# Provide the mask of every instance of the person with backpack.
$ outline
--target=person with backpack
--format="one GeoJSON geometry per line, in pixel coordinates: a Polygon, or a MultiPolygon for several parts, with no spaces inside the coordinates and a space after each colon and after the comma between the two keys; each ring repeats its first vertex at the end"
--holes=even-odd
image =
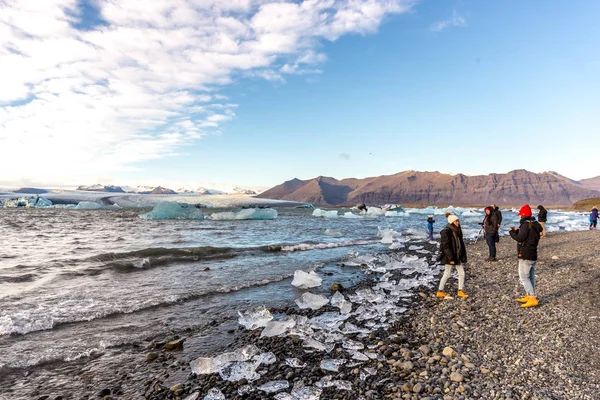
{"type": "Polygon", "coordinates": [[[538,300],[535,291],[535,268],[537,260],[537,250],[541,233],[544,228],[534,219],[531,208],[527,203],[519,210],[520,226],[510,228],[509,233],[512,238],[517,242],[518,264],[518,269],[520,280],[524,287],[526,292],[525,296],[517,300],[523,308],[534,307],[538,305],[538,300]]]}
{"type": "Polygon", "coordinates": [[[445,271],[441,279],[436,297],[441,298],[452,298],[449,294],[444,291],[445,285],[452,272],[453,268],[456,268],[458,275],[458,297],[465,298],[470,297],[464,292],[465,272],[462,264],[467,263],[467,255],[459,219],[455,214],[448,217],[448,223],[444,229],[440,232],[441,242],[441,252],[437,260],[441,263],[445,265],[445,271]]]}
{"type": "Polygon", "coordinates": [[[598,213],[598,209],[597,206],[594,206],[591,211],[590,216],[590,225],[589,229],[592,230],[596,230],[597,228],[598,213]]]}
{"type": "Polygon", "coordinates": [[[485,239],[488,246],[489,254],[487,261],[497,261],[496,256],[496,238],[498,235],[498,220],[494,208],[491,206],[485,208],[485,215],[483,223],[483,227],[485,239]]]}
{"type": "Polygon", "coordinates": [[[541,237],[546,237],[546,232],[545,225],[547,221],[547,210],[542,206],[544,205],[538,205],[537,208],[539,210],[537,218],[539,222],[543,229],[541,235],[541,237]]]}
{"type": "Polygon", "coordinates": [[[427,228],[430,242],[431,241],[433,240],[433,225],[435,222],[434,218],[433,220],[433,215],[428,215],[427,224],[427,228]]]}

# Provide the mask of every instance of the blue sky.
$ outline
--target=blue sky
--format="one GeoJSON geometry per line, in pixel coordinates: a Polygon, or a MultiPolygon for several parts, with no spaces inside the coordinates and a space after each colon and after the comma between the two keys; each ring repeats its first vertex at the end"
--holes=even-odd
{"type": "Polygon", "coordinates": [[[77,4],[70,0],[52,0],[65,13],[51,15],[48,29],[26,27],[28,40],[15,33],[20,21],[40,10],[24,10],[10,1],[0,13],[0,26],[10,26],[14,40],[0,41],[1,66],[9,64],[11,95],[0,99],[0,138],[13,155],[5,159],[3,184],[63,184],[92,183],[190,185],[203,183],[272,186],[295,177],[306,179],[321,175],[339,178],[376,176],[410,169],[476,175],[523,168],[537,172],[553,170],[576,180],[600,175],[598,159],[600,126],[600,49],[599,2],[530,1],[366,1],[296,2],[272,1],[266,6],[247,0],[233,1],[230,9],[219,9],[218,1],[196,9],[185,0],[148,5],[151,10],[138,10],[130,2],[98,3],[97,12],[78,14],[77,4]],[[55,37],[63,50],[59,58],[34,45],[45,37],[55,37]],[[48,164],[49,168],[9,168],[32,155],[48,164]],[[196,13],[197,18],[175,17],[174,7],[196,13]],[[39,68],[27,68],[28,62],[57,58],[39,68]]]}

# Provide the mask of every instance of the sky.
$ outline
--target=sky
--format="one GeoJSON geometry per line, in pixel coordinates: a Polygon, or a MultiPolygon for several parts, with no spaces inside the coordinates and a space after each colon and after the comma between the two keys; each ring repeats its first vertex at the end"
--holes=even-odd
{"type": "Polygon", "coordinates": [[[364,178],[412,170],[476,175],[526,169],[534,172],[555,171],[575,180],[600,176],[600,23],[600,2],[593,0],[570,2],[559,0],[506,1],[446,0],[150,0],[0,0],[0,185],[56,187],[109,184],[181,187],[233,185],[266,188],[294,178],[307,179],[320,176],[364,178]]]}

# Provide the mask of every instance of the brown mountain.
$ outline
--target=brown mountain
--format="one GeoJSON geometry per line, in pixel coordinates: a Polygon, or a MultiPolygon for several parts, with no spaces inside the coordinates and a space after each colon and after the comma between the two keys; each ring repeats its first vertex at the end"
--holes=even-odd
{"type": "Polygon", "coordinates": [[[597,177],[585,179],[579,181],[583,186],[593,190],[600,190],[600,176],[597,177]]]}
{"type": "Polygon", "coordinates": [[[554,172],[534,173],[524,170],[515,170],[505,174],[494,174],[475,176],[467,176],[462,174],[452,175],[435,172],[406,171],[391,175],[359,179],[352,178],[340,180],[322,176],[308,180],[293,179],[262,193],[257,197],[305,202],[321,205],[355,205],[361,203],[376,205],[398,203],[425,204],[483,204],[516,205],[524,203],[554,205],[570,205],[581,199],[600,196],[600,192],[554,172]]]}

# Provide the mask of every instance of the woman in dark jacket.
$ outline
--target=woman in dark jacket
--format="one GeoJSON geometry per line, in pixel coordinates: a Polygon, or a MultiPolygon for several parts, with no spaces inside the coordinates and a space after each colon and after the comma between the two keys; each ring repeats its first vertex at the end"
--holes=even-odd
{"type": "Polygon", "coordinates": [[[439,290],[436,295],[438,298],[452,298],[449,294],[443,291],[447,281],[451,274],[453,267],[455,267],[459,275],[458,284],[458,297],[467,298],[468,296],[464,291],[465,274],[464,269],[462,264],[467,262],[467,258],[466,249],[464,244],[462,231],[458,217],[452,214],[448,218],[448,225],[440,232],[441,242],[441,253],[437,261],[445,265],[445,272],[441,279],[439,286],[439,290]]]}
{"type": "Polygon", "coordinates": [[[483,223],[483,227],[485,235],[486,242],[489,250],[489,254],[488,261],[497,261],[496,256],[496,237],[498,234],[498,217],[493,207],[485,207],[485,217],[483,223]]]}
{"type": "Polygon", "coordinates": [[[537,208],[539,210],[538,215],[538,221],[542,227],[543,231],[542,229],[541,237],[545,237],[546,235],[546,231],[545,226],[547,219],[547,211],[542,205],[538,205],[537,208]]]}
{"type": "Polygon", "coordinates": [[[597,206],[594,206],[591,211],[590,216],[590,225],[589,229],[592,230],[596,230],[597,228],[597,222],[599,214],[597,206]]]}

